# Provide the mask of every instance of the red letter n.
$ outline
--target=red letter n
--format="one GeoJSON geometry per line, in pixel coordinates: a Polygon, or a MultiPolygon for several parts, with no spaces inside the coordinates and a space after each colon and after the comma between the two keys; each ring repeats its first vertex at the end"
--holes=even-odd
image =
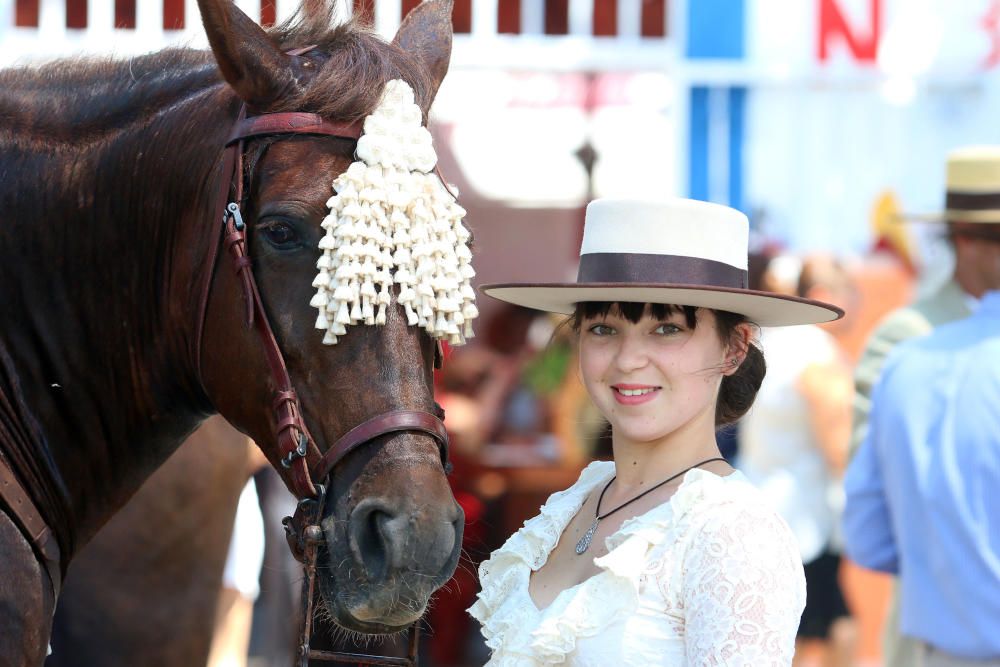
{"type": "Polygon", "coordinates": [[[851,30],[836,0],[819,0],[819,32],[817,44],[818,48],[818,58],[820,62],[826,62],[829,57],[829,41],[838,37],[843,39],[854,58],[860,62],[875,62],[880,35],[881,0],[868,0],[871,30],[869,37],[864,39],[851,30]]]}

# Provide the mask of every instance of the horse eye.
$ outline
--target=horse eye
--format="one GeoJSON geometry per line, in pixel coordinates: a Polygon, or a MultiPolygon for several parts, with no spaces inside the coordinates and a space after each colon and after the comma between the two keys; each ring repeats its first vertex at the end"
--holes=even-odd
{"type": "Polygon", "coordinates": [[[298,237],[295,231],[289,224],[282,222],[272,222],[262,227],[261,231],[268,242],[276,248],[289,248],[297,244],[298,237]]]}

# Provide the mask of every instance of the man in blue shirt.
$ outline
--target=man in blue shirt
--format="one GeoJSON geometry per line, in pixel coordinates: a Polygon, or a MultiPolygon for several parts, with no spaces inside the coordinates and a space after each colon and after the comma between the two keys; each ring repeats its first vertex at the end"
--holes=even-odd
{"type": "Polygon", "coordinates": [[[996,278],[972,317],[938,327],[927,336],[902,343],[891,353],[874,392],[869,432],[849,466],[845,479],[847,503],[844,515],[844,533],[847,555],[863,567],[899,575],[901,587],[901,632],[922,642],[921,656],[926,667],[953,665],[1000,666],[1000,290],[1000,240],[996,241],[996,278]]]}

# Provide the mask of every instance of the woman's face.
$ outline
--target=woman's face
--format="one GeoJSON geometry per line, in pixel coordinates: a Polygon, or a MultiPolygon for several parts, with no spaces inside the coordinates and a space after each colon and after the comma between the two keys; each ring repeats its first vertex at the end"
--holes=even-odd
{"type": "Polygon", "coordinates": [[[653,318],[647,309],[638,323],[633,324],[614,307],[607,315],[583,319],[580,329],[580,366],[584,383],[593,401],[612,426],[615,437],[635,442],[657,441],[681,429],[707,421],[714,430],[715,405],[726,362],[726,350],[718,337],[715,314],[705,309],[697,310],[697,327],[689,327],[683,312],[672,312],[662,320],[653,318]]]}

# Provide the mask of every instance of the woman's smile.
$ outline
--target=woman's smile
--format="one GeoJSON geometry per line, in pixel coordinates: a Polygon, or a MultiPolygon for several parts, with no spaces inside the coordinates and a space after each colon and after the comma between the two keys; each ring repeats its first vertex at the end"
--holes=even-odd
{"type": "Polygon", "coordinates": [[[617,402],[623,405],[638,405],[651,401],[657,396],[662,387],[642,384],[632,384],[618,383],[611,386],[612,392],[617,402]]]}

